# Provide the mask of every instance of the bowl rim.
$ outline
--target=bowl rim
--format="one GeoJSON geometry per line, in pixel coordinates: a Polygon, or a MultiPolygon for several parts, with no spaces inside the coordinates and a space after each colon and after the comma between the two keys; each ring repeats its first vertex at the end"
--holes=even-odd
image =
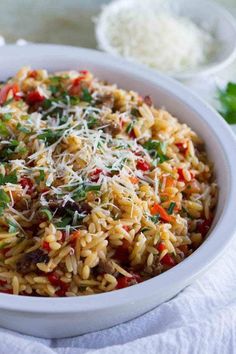
{"type": "Polygon", "coordinates": [[[218,143],[221,147],[226,159],[229,176],[229,189],[224,209],[221,214],[217,223],[211,233],[212,237],[206,239],[201,246],[190,256],[173,268],[158,276],[139,284],[123,289],[107,293],[65,298],[35,297],[20,295],[13,295],[0,293],[0,309],[28,313],[47,313],[54,314],[83,312],[100,310],[125,305],[146,299],[156,289],[167,291],[169,284],[178,288],[179,283],[186,285],[208,268],[223,252],[231,241],[236,231],[236,223],[231,223],[234,218],[234,211],[236,191],[236,183],[233,181],[236,174],[236,166],[233,151],[236,151],[236,139],[232,131],[220,115],[208,104],[181,84],[171,78],[147,68],[140,70],[140,67],[127,62],[123,60],[95,50],[69,46],[45,44],[35,44],[21,47],[14,45],[9,45],[1,48],[1,56],[7,63],[7,57],[12,57],[13,54],[17,61],[18,55],[23,55],[29,59],[31,54],[41,56],[45,59],[45,68],[54,59],[63,53],[80,58],[89,56],[92,63],[102,63],[103,67],[109,66],[113,71],[117,70],[124,74],[144,80],[155,85],[164,90],[194,111],[198,116],[200,120],[204,121],[217,139],[218,143]],[[214,237],[215,234],[224,234],[224,242],[223,246],[220,237],[214,237]]]}
{"type": "MultiPolygon", "coordinates": [[[[179,72],[177,71],[162,72],[155,68],[151,69],[157,72],[161,72],[176,79],[184,80],[193,79],[197,77],[197,76],[210,75],[214,74],[222,70],[231,64],[236,58],[236,22],[235,18],[231,14],[228,9],[217,3],[213,1],[207,0],[199,0],[204,3],[211,8],[212,12],[216,12],[220,14],[230,26],[235,35],[234,45],[232,47],[231,51],[219,61],[212,60],[205,64],[201,66],[191,69],[184,70],[179,72]]],[[[103,6],[103,9],[97,17],[95,23],[95,34],[98,46],[98,48],[114,56],[114,57],[123,58],[109,42],[103,29],[103,26],[105,22],[105,16],[108,11],[112,12],[115,8],[122,7],[124,3],[127,6],[127,0],[115,0],[110,3],[103,6]]],[[[125,59],[134,64],[139,64],[145,68],[149,67],[148,66],[137,61],[133,59],[125,59]]],[[[135,3],[135,0],[128,0],[128,2],[135,3]]]]}

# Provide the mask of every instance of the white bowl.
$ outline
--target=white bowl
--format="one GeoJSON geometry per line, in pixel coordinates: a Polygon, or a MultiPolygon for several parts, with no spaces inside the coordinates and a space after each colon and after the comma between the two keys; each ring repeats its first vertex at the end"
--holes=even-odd
{"type": "MultiPolygon", "coordinates": [[[[204,29],[212,34],[219,45],[214,55],[208,63],[200,66],[191,70],[187,70],[179,72],[169,72],[165,74],[180,79],[189,79],[201,75],[209,75],[221,70],[231,63],[236,57],[236,23],[234,18],[229,12],[219,5],[213,2],[206,0],[199,0],[195,1],[185,0],[147,0],[146,6],[150,6],[154,11],[159,12],[161,8],[166,9],[166,8],[173,12],[174,14],[188,18],[204,29]]],[[[107,23],[110,17],[116,16],[117,11],[124,8],[131,12],[133,7],[137,6],[137,0],[116,0],[104,7],[99,17],[97,18],[95,31],[98,47],[106,52],[115,56],[121,56],[111,44],[108,38],[107,27],[107,23]]]]}
{"type": "Polygon", "coordinates": [[[236,144],[233,134],[223,119],[211,108],[179,83],[171,79],[147,69],[141,70],[133,65],[97,51],[71,47],[51,45],[28,45],[23,47],[9,46],[1,48],[0,63],[1,72],[0,81],[12,75],[23,65],[30,65],[34,68],[45,68],[51,71],[74,69],[87,69],[92,71],[95,75],[112,83],[117,83],[120,87],[136,90],[142,95],[150,94],[156,106],[164,106],[182,121],[187,123],[205,140],[210,157],[214,161],[219,189],[219,200],[213,227],[208,238],[191,256],[170,270],[152,279],[125,289],[103,294],[66,298],[45,298],[0,294],[0,325],[7,328],[33,335],[49,338],[67,337],[101,329],[129,320],[144,313],[172,297],[189,284],[207,269],[222,253],[232,238],[236,228],[235,215],[236,185],[235,181],[236,171],[235,157],[236,153],[236,144]]]}

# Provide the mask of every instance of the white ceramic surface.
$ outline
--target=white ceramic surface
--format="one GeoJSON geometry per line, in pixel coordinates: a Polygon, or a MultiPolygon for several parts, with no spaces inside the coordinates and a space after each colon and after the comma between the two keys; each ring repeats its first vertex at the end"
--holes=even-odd
{"type": "MultiPolygon", "coordinates": [[[[145,6],[149,6],[158,13],[161,8],[168,9],[175,14],[191,19],[195,23],[211,33],[214,37],[216,42],[218,43],[216,51],[209,62],[194,69],[178,72],[169,72],[165,74],[180,79],[189,79],[201,75],[207,75],[215,73],[221,70],[233,62],[236,56],[236,23],[234,17],[221,6],[208,0],[199,0],[195,1],[183,0],[147,0],[145,2],[145,6]]],[[[124,8],[130,11],[133,7],[137,6],[137,0],[117,0],[104,7],[104,8],[97,20],[95,31],[99,48],[115,56],[120,56],[111,44],[108,37],[107,28],[107,23],[110,17],[116,16],[117,11],[124,8]]]]}
{"type": "Polygon", "coordinates": [[[71,47],[47,45],[28,45],[24,47],[7,46],[0,49],[0,81],[12,75],[23,65],[30,65],[34,68],[46,68],[51,71],[73,69],[89,69],[98,77],[117,84],[123,88],[136,90],[142,95],[151,94],[155,105],[164,106],[182,121],[187,123],[202,136],[206,143],[208,151],[214,163],[219,187],[219,201],[212,231],[201,247],[179,265],[155,278],[125,289],[103,294],[69,298],[41,298],[0,294],[0,325],[14,330],[33,335],[50,338],[67,337],[108,327],[131,319],[151,309],[172,297],[206,270],[221,254],[232,238],[236,228],[235,217],[236,184],[235,180],[236,170],[235,158],[236,154],[236,143],[233,134],[222,118],[213,110],[178,82],[147,69],[143,70],[136,66],[96,51],[71,47]]]}

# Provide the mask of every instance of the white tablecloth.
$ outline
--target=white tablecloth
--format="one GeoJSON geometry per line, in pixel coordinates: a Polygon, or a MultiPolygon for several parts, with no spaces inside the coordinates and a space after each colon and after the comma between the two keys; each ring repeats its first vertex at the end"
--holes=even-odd
{"type": "MultiPolygon", "coordinates": [[[[231,354],[236,352],[236,238],[222,258],[199,280],[185,289],[174,298],[146,314],[136,319],[109,329],[68,339],[48,340],[22,335],[15,332],[0,328],[0,354],[51,354],[55,353],[64,354],[82,354],[86,353],[107,354],[139,353],[178,354],[197,354],[201,353],[208,354],[231,354]]],[[[209,78],[188,83],[189,86],[212,104],[216,85],[224,84],[220,78],[209,78]]],[[[230,75],[232,81],[236,81],[233,71],[230,75]]],[[[222,243],[225,238],[222,234],[222,243]]]]}

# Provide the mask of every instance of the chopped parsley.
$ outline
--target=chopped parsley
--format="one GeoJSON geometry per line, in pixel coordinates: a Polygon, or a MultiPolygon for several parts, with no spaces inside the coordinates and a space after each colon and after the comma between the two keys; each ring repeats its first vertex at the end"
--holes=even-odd
{"type": "Polygon", "coordinates": [[[92,101],[92,97],[87,88],[82,88],[82,92],[80,97],[82,101],[84,101],[90,103],[92,101]]]}
{"type": "Polygon", "coordinates": [[[40,213],[45,215],[47,217],[48,221],[51,221],[53,217],[53,216],[50,210],[46,208],[42,208],[40,211],[40,213]]]}
{"type": "Polygon", "coordinates": [[[14,173],[8,174],[10,175],[5,175],[5,176],[2,174],[0,174],[0,185],[3,185],[7,183],[17,184],[17,176],[15,171],[14,173]]]}
{"type": "Polygon", "coordinates": [[[150,140],[146,142],[145,142],[143,146],[149,153],[153,160],[153,165],[156,166],[160,163],[164,163],[163,162],[168,160],[168,158],[166,155],[166,150],[167,146],[166,142],[163,142],[155,140],[150,140]]]}
{"type": "Polygon", "coordinates": [[[230,124],[236,124],[236,83],[230,82],[226,86],[225,90],[219,90],[218,93],[218,99],[221,105],[221,108],[220,113],[226,121],[230,124]]]}
{"type": "Polygon", "coordinates": [[[150,216],[150,220],[155,224],[159,221],[160,215],[159,214],[155,214],[157,215],[150,216]]]}
{"type": "Polygon", "coordinates": [[[9,136],[9,132],[5,124],[5,122],[4,124],[1,120],[0,123],[0,136],[5,137],[9,136]]]}
{"type": "Polygon", "coordinates": [[[10,202],[10,198],[6,192],[2,189],[0,189],[0,216],[2,215],[5,208],[7,208],[8,203],[10,202]]]}
{"type": "Polygon", "coordinates": [[[46,129],[42,134],[38,135],[38,139],[40,140],[44,140],[47,146],[52,144],[56,142],[59,138],[60,139],[63,134],[63,130],[56,130],[46,129]]]}
{"type": "Polygon", "coordinates": [[[11,233],[16,233],[19,229],[18,225],[16,223],[15,224],[13,220],[7,220],[8,225],[9,227],[8,232],[11,233]]]}
{"type": "Polygon", "coordinates": [[[45,177],[45,172],[42,170],[39,171],[39,175],[40,176],[36,177],[36,181],[38,184],[42,181],[44,181],[45,177]]]}
{"type": "Polygon", "coordinates": [[[30,134],[31,132],[31,130],[25,127],[19,123],[17,125],[17,129],[22,132],[26,134],[30,134]]]}
{"type": "Polygon", "coordinates": [[[97,118],[93,116],[89,116],[87,120],[87,125],[89,129],[90,129],[94,128],[97,124],[98,120],[97,118]]]}
{"type": "Polygon", "coordinates": [[[6,113],[2,115],[2,120],[4,121],[8,121],[12,119],[12,114],[10,113],[6,113]]]}
{"type": "Polygon", "coordinates": [[[175,202],[171,202],[167,210],[167,212],[170,216],[172,214],[176,205],[176,203],[175,202]]]}

